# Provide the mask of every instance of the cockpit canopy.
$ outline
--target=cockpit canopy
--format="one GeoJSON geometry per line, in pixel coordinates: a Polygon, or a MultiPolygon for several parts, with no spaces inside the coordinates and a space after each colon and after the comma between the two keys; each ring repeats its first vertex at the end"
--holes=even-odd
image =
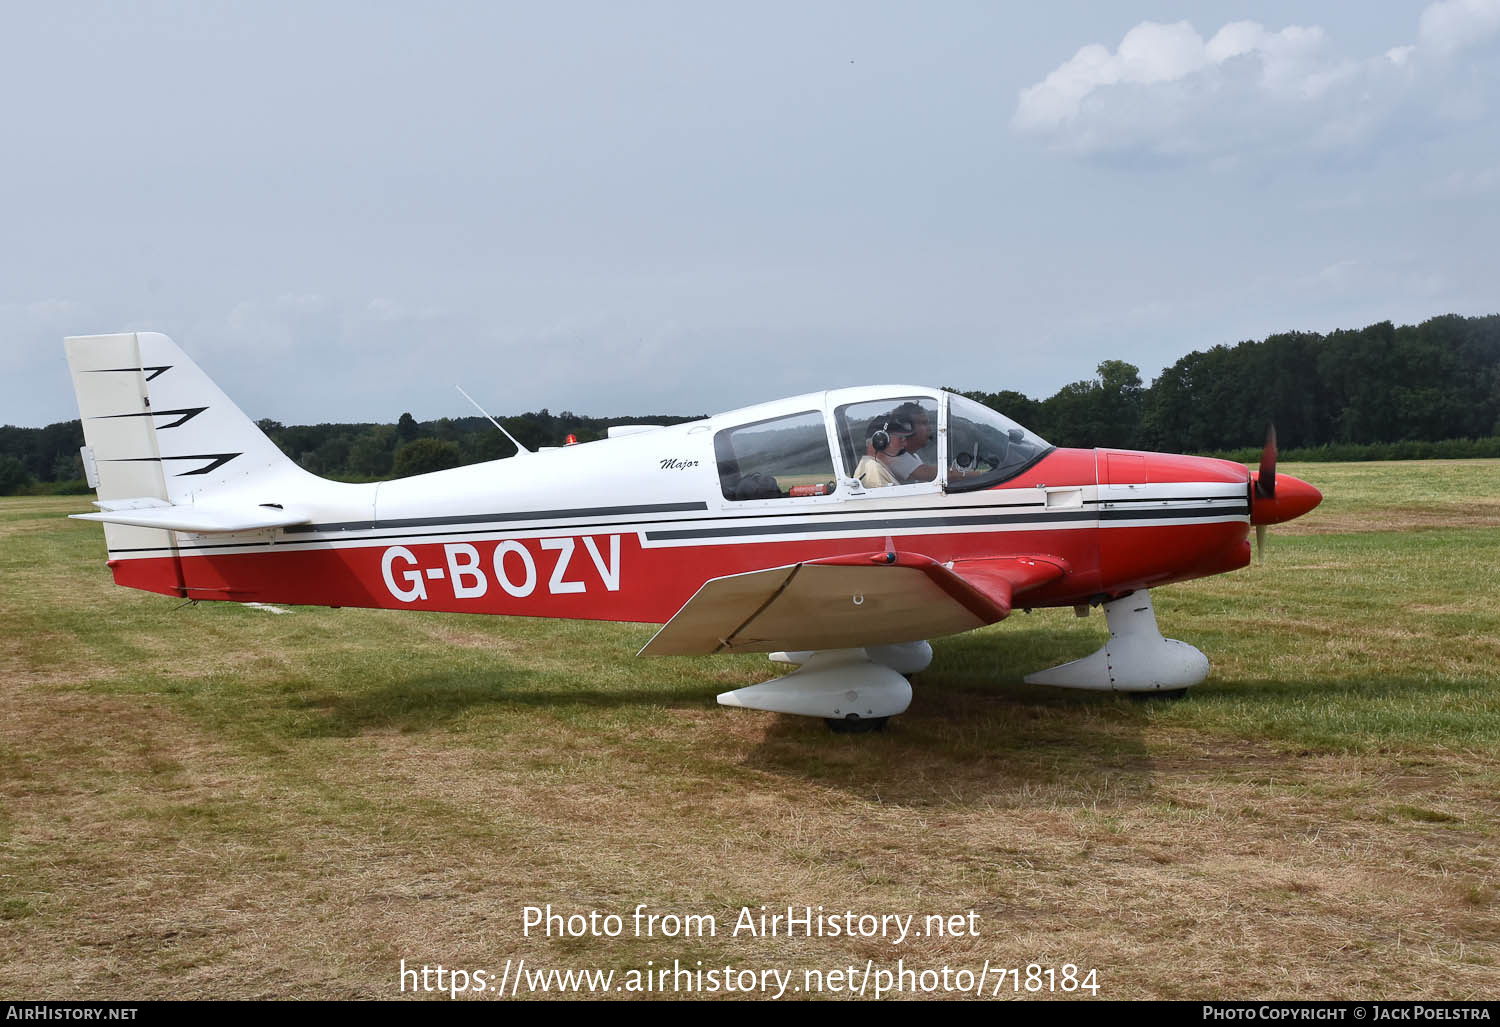
{"type": "Polygon", "coordinates": [[[992,409],[958,395],[948,394],[948,460],[950,467],[947,481],[948,491],[969,491],[993,487],[1021,473],[1054,448],[1039,436],[992,409]]]}
{"type": "Polygon", "coordinates": [[[724,499],[737,502],[831,496],[841,491],[850,496],[891,488],[942,487],[949,491],[971,491],[994,487],[1021,473],[1054,448],[1043,439],[999,413],[963,397],[934,390],[899,387],[843,390],[740,412],[750,419],[722,428],[713,437],[724,499]]]}

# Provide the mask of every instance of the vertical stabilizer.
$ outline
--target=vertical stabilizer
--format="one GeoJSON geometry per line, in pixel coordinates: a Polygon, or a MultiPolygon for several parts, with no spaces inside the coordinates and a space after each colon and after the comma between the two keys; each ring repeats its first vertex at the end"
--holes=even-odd
{"type": "Polygon", "coordinates": [[[70,338],[66,342],[87,440],[101,466],[106,459],[156,461],[167,489],[166,499],[175,504],[189,504],[204,493],[219,493],[276,472],[296,467],[175,343],[161,333],[141,332],[132,334],[70,338]],[[111,451],[133,444],[138,452],[105,457],[93,440],[107,437],[116,441],[111,451]],[[154,444],[144,445],[143,432],[154,436],[154,444]]]}
{"type": "MultiPolygon", "coordinates": [[[[106,510],[123,507],[180,506],[266,501],[262,494],[272,482],[305,481],[312,478],[290,461],[165,334],[141,332],[67,338],[65,346],[79,407],[87,450],[96,474],[99,505],[106,510]]],[[[174,545],[167,530],[107,523],[106,538],[110,553],[174,545]]]]}

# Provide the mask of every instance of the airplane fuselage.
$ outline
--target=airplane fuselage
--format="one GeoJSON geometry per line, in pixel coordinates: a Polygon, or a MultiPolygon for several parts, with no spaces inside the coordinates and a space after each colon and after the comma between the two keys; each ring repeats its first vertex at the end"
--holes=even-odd
{"type": "Polygon", "coordinates": [[[309,524],[233,535],[172,533],[172,543],[111,554],[118,584],[190,598],[664,623],[711,578],[768,567],[877,550],[920,554],[938,562],[1043,553],[1066,567],[1063,577],[1026,595],[1026,607],[1074,605],[1129,591],[1236,569],[1250,561],[1248,474],[1242,465],[1210,459],[1104,450],[1054,449],[1013,479],[977,492],[949,492],[940,483],[747,502],[727,500],[722,493],[712,446],[715,419],[371,485],[344,485],[298,476],[296,494],[318,514],[309,524]]]}

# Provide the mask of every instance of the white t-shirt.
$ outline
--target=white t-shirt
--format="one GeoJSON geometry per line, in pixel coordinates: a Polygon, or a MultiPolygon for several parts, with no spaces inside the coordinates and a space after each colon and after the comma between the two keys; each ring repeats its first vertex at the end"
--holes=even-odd
{"type": "Polygon", "coordinates": [[[863,457],[855,470],[855,476],[867,488],[885,487],[898,484],[897,480],[883,462],[876,458],[868,455],[863,457]]]}
{"type": "Polygon", "coordinates": [[[910,478],[923,464],[919,456],[913,452],[907,451],[889,459],[887,465],[900,482],[907,482],[910,478]]]}

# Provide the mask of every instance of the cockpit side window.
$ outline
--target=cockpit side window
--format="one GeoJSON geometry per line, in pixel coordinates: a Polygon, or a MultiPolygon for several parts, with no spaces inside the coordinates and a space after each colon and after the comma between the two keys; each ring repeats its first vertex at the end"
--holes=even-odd
{"type": "Polygon", "coordinates": [[[842,457],[849,475],[859,479],[866,489],[934,481],[938,470],[938,444],[937,440],[938,404],[934,399],[919,396],[892,398],[842,405],[835,410],[835,420],[842,457]]]}
{"type": "Polygon", "coordinates": [[[947,489],[951,492],[973,491],[992,487],[1018,475],[1055,448],[1043,439],[996,411],[960,396],[950,395],[948,399],[948,452],[947,489]]]}
{"type": "Polygon", "coordinates": [[[726,500],[741,501],[804,497],[830,494],[836,489],[836,479],[822,412],[809,411],[722,430],[715,435],[715,450],[723,494],[726,500]]]}

